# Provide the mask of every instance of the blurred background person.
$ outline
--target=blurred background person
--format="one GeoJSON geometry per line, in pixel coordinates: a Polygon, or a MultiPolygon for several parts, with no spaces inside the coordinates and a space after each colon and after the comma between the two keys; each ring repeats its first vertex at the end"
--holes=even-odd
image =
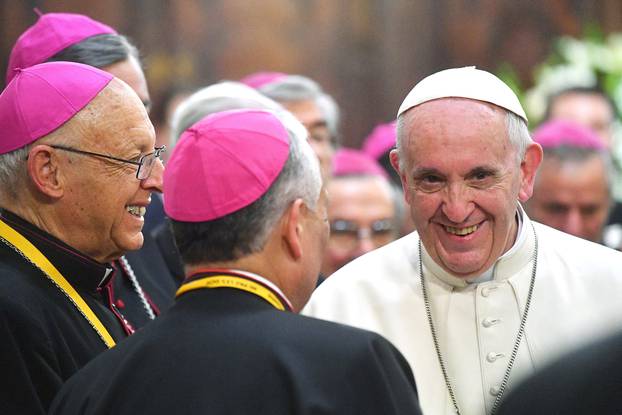
{"type": "Polygon", "coordinates": [[[533,132],[533,140],[540,144],[544,151],[544,158],[537,173],[532,197],[525,205],[525,209],[532,219],[567,233],[598,243],[603,243],[603,232],[613,201],[611,192],[613,169],[610,155],[601,139],[592,131],[576,123],[559,120],[545,123],[533,132]]]}
{"type": "Polygon", "coordinates": [[[165,164],[172,153],[171,138],[171,128],[173,115],[178,106],[192,94],[200,88],[180,83],[182,84],[174,84],[167,88],[157,101],[154,103],[153,108],[150,114],[156,133],[156,146],[166,145],[167,151],[163,153],[163,160],[165,164]]]}
{"type": "Polygon", "coordinates": [[[299,75],[293,75],[276,73],[268,74],[260,72],[247,77],[241,80],[250,85],[254,85],[258,91],[277,102],[290,112],[306,127],[310,136],[310,143],[319,159],[323,178],[326,182],[330,178],[334,153],[337,147],[338,139],[339,120],[340,116],[338,107],[334,99],[324,91],[318,83],[307,77],[299,75]]]}
{"type": "Polygon", "coordinates": [[[386,173],[378,163],[359,150],[342,148],[335,153],[332,178],[326,186],[329,199],[328,215],[330,223],[331,234],[325,250],[321,273],[323,277],[327,277],[350,261],[372,250],[380,247],[394,240],[398,236],[399,220],[401,216],[398,212],[399,201],[386,173]]]}
{"type": "Polygon", "coordinates": [[[601,89],[597,87],[569,87],[558,92],[549,97],[545,115],[545,121],[556,120],[563,120],[572,121],[592,130],[601,140],[607,148],[611,148],[614,144],[613,139],[613,126],[616,116],[616,108],[612,99],[601,89]]]}
{"type": "MultiPolygon", "coordinates": [[[[573,121],[593,131],[602,141],[614,160],[616,142],[614,125],[616,121],[617,108],[615,103],[610,96],[597,86],[589,87],[579,86],[581,87],[568,87],[552,95],[548,98],[545,116],[545,120],[555,120],[559,119],[573,121]]],[[[613,196],[613,204],[609,212],[607,223],[610,227],[611,243],[618,243],[613,240],[618,239],[622,240],[622,203],[613,196]]],[[[619,168],[613,163],[611,191],[613,195],[615,189],[619,184],[621,180],[619,168]]]]}
{"type": "Polygon", "coordinates": [[[399,175],[391,165],[389,155],[391,150],[396,148],[396,137],[397,131],[396,121],[376,125],[369,135],[364,138],[361,149],[364,153],[378,162],[388,175],[394,184],[401,187],[401,181],[399,175]]]}
{"type": "Polygon", "coordinates": [[[403,196],[402,185],[399,175],[392,166],[389,157],[390,151],[396,147],[396,121],[378,124],[367,137],[363,140],[362,151],[378,162],[388,175],[395,188],[396,195],[401,213],[401,218],[399,230],[399,235],[404,236],[416,229],[410,213],[410,208],[403,196]]]}

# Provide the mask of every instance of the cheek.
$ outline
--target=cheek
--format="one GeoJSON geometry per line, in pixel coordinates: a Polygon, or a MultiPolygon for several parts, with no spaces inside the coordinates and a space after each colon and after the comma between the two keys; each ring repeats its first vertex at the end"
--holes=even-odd
{"type": "Polygon", "coordinates": [[[440,195],[436,194],[422,194],[420,193],[415,195],[414,192],[411,196],[410,207],[412,217],[415,223],[419,224],[423,222],[427,222],[437,212],[441,205],[442,201],[440,195]]]}
{"type": "Polygon", "coordinates": [[[329,246],[326,250],[325,255],[329,262],[334,265],[339,264],[349,257],[349,251],[344,249],[340,247],[333,246],[329,246]]]}

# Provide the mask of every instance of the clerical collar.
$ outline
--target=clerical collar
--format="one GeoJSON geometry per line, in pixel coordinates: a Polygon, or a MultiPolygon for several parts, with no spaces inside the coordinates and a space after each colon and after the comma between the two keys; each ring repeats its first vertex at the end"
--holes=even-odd
{"type": "MultiPolygon", "coordinates": [[[[531,228],[530,221],[520,204],[517,204],[517,214],[520,220],[520,224],[514,244],[505,254],[498,258],[494,265],[488,271],[492,276],[491,280],[504,280],[515,274],[515,272],[531,262],[534,247],[535,239],[530,231],[531,228]]],[[[423,263],[428,270],[435,276],[450,286],[459,287],[465,287],[470,284],[464,278],[460,278],[453,275],[445,270],[433,260],[423,246],[422,252],[423,256],[423,263]]],[[[481,283],[477,277],[472,279],[473,283],[481,283]]]]}
{"type": "Polygon", "coordinates": [[[38,249],[52,262],[71,285],[86,292],[96,293],[98,289],[109,284],[113,273],[112,267],[107,264],[102,264],[78,251],[59,239],[40,229],[13,213],[5,209],[0,209],[0,215],[1,219],[16,230],[38,249]]]}
{"type": "Polygon", "coordinates": [[[178,297],[189,291],[200,289],[225,288],[236,289],[249,292],[265,300],[276,308],[281,310],[292,311],[293,309],[291,302],[279,288],[279,287],[267,279],[256,274],[250,272],[234,269],[203,268],[196,271],[187,278],[179,289],[176,295],[178,297]]]}
{"type": "Polygon", "coordinates": [[[518,247],[522,244],[526,237],[527,233],[523,224],[522,206],[520,208],[520,204],[516,213],[517,231],[517,236],[511,248],[500,257],[489,269],[479,276],[467,279],[468,284],[475,284],[490,281],[494,278],[494,270],[496,266],[502,258],[507,258],[514,254],[518,249],[518,247]]]}

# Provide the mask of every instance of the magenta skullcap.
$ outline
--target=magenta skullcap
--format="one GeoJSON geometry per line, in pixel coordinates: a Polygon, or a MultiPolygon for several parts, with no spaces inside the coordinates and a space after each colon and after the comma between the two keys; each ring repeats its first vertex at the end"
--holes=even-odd
{"type": "Polygon", "coordinates": [[[50,62],[33,66],[19,71],[0,96],[0,154],[4,154],[20,148],[56,130],[92,101],[109,83],[114,77],[110,74],[93,67],[77,63],[65,62],[50,62]]]}
{"type": "Polygon", "coordinates": [[[281,80],[289,75],[285,73],[279,72],[275,72],[264,71],[251,74],[241,79],[240,82],[246,85],[255,89],[258,89],[264,86],[281,80]]]}
{"type": "Polygon", "coordinates": [[[600,150],[605,150],[606,146],[596,133],[585,127],[574,122],[566,120],[553,120],[543,124],[533,132],[533,140],[538,143],[544,148],[554,148],[562,146],[566,146],[600,150]]]}
{"type": "Polygon", "coordinates": [[[220,218],[237,211],[251,204],[264,195],[279,175],[289,157],[289,134],[283,124],[275,114],[268,111],[251,109],[225,111],[209,115],[189,128],[183,133],[167,163],[164,175],[164,185],[166,192],[164,199],[165,213],[174,220],[186,222],[202,222],[220,218]]]}
{"type": "Polygon", "coordinates": [[[340,148],[335,154],[333,158],[333,176],[336,177],[353,175],[380,176],[388,179],[388,175],[378,162],[365,153],[359,150],[347,148],[340,148]]]}
{"type": "Polygon", "coordinates": [[[369,135],[363,141],[362,151],[377,161],[383,155],[396,146],[396,122],[394,122],[377,125],[369,135]]]}
{"type": "Polygon", "coordinates": [[[96,35],[117,33],[113,28],[92,19],[84,15],[68,13],[47,13],[40,16],[36,23],[25,31],[17,40],[10,54],[6,77],[6,85],[15,75],[15,70],[29,67],[44,62],[62,50],[85,39],[96,35]]]}

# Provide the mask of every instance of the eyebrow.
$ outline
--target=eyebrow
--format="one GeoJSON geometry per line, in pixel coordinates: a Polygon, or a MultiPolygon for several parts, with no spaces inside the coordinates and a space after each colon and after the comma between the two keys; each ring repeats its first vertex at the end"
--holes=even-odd
{"type": "Polygon", "coordinates": [[[473,168],[467,175],[467,177],[479,173],[485,173],[496,174],[498,170],[494,168],[487,166],[480,166],[473,168]]]}
{"type": "Polygon", "coordinates": [[[442,176],[444,177],[444,174],[443,174],[438,170],[434,168],[422,167],[424,168],[417,168],[417,169],[413,171],[412,176],[416,177],[433,174],[433,175],[442,176]]]}
{"type": "Polygon", "coordinates": [[[309,130],[314,128],[323,127],[328,127],[328,126],[327,122],[323,120],[318,120],[320,121],[316,121],[308,125],[305,125],[305,127],[309,130]]]}
{"type": "MultiPolygon", "coordinates": [[[[413,171],[412,176],[417,177],[428,175],[435,175],[445,177],[445,174],[439,171],[438,169],[429,167],[416,168],[418,169],[413,171]]],[[[498,169],[490,166],[477,166],[472,169],[467,173],[465,177],[471,176],[477,173],[486,173],[497,174],[498,169]]]]}

